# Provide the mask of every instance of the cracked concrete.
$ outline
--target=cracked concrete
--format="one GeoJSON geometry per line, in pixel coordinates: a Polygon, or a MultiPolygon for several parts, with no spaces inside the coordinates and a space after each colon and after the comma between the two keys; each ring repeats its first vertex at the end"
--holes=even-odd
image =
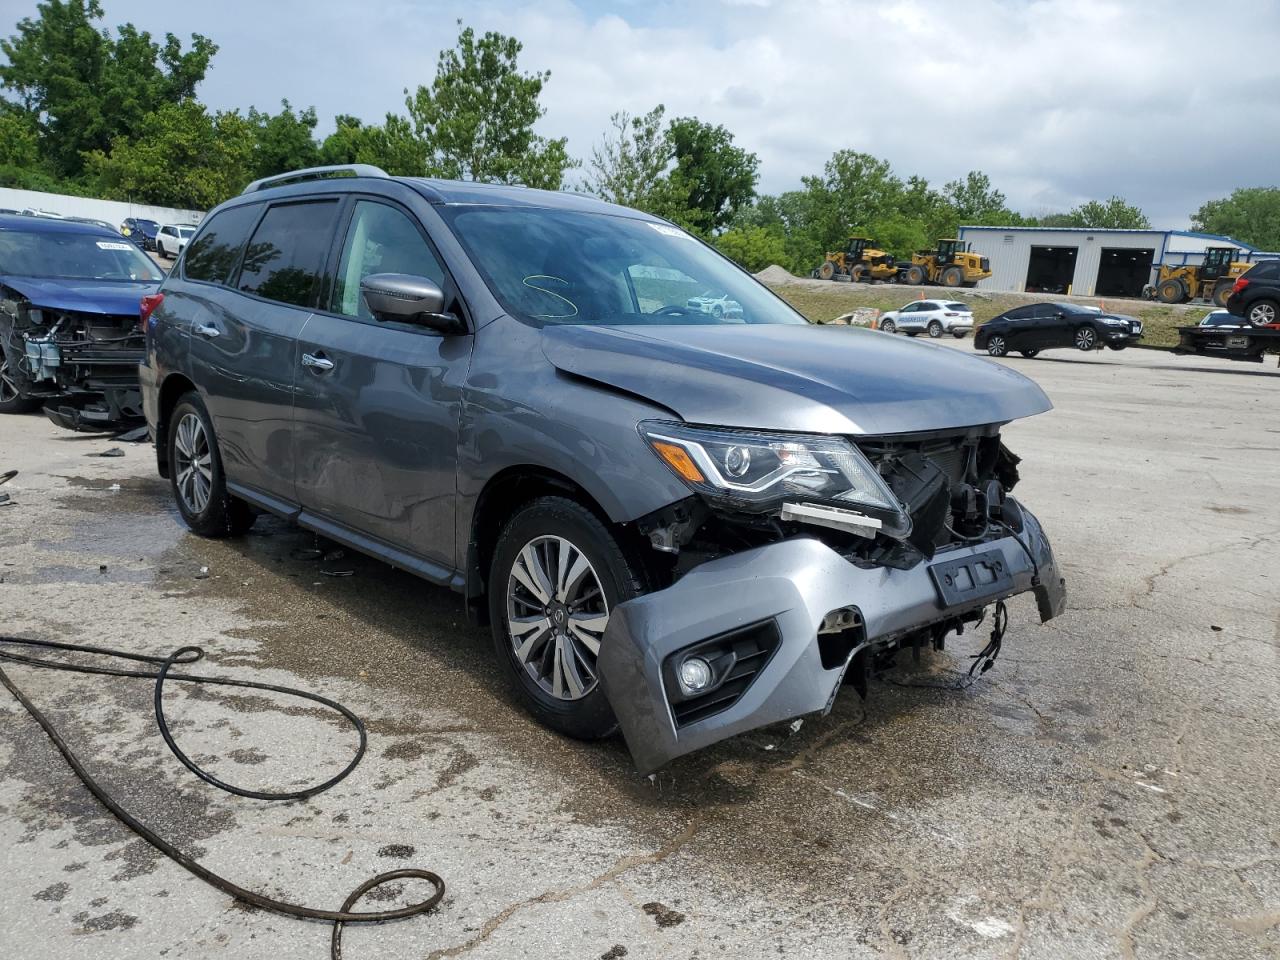
{"type": "MultiPolygon", "coordinates": [[[[1133,352],[1007,361],[1042,382],[1057,409],[1005,431],[1023,461],[1021,495],[1048,528],[1071,585],[1071,612],[1042,628],[1027,598],[1012,605],[1010,631],[996,669],[964,691],[898,685],[948,681],[986,639],[970,635],[875,682],[865,705],[848,689],[828,717],[751,734],[675,763],[652,781],[634,775],[621,743],[575,744],[539,728],[513,704],[493,670],[486,636],[466,626],[457,598],[369,560],[347,556],[353,578],[320,577],[324,560],[303,560],[313,538],[267,520],[241,541],[205,542],[183,533],[145,445],[127,445],[125,458],[84,457],[113,443],[65,433],[37,417],[0,417],[0,468],[22,471],[5,489],[19,504],[0,510],[0,618],[4,632],[161,652],[192,642],[209,650],[201,670],[308,688],[345,702],[368,721],[371,747],[361,767],[334,791],[299,803],[263,804],[219,794],[190,777],[154,734],[149,684],[7,668],[127,807],[214,869],[255,890],[319,906],[337,906],[360,881],[391,866],[426,867],[445,876],[450,892],[433,916],[345,932],[350,957],[672,957],[1023,958],[1280,957],[1280,528],[1280,444],[1263,428],[1280,410],[1280,375],[1213,361],[1133,352]]],[[[324,957],[329,929],[241,908],[159,856],[98,809],[18,705],[1,697],[0,710],[0,930],[6,960],[234,956],[239,960],[324,957]]],[[[271,696],[172,685],[165,704],[183,748],[223,778],[259,790],[301,785],[329,775],[351,756],[351,732],[326,712],[271,696]]],[[[379,907],[416,900],[423,890],[409,882],[377,891],[379,907]]]]}

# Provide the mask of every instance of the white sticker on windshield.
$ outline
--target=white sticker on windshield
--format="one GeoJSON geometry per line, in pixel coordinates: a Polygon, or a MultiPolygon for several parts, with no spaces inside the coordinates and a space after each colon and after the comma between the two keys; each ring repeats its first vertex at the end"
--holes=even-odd
{"type": "Polygon", "coordinates": [[[650,222],[646,221],[651,228],[663,235],[683,239],[694,240],[694,238],[685,232],[675,227],[666,224],[650,222]]]}
{"type": "Polygon", "coordinates": [[[96,245],[99,249],[108,250],[127,250],[131,249],[131,244],[117,241],[97,241],[96,245]]]}

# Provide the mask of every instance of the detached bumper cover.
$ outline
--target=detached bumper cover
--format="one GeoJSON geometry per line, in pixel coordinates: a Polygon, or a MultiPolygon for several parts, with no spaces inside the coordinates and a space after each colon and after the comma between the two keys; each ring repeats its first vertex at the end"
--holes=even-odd
{"type": "Polygon", "coordinates": [[[1065,609],[1065,586],[1048,541],[1035,518],[1024,510],[1023,548],[1011,536],[940,554],[935,562],[999,550],[1012,581],[1002,593],[945,607],[925,562],[909,570],[857,567],[815,538],[797,538],[713,560],[695,568],[671,587],[621,604],[612,612],[599,658],[600,677],[639,772],[648,774],[675,758],[752,729],[827,709],[836,695],[849,661],[830,669],[823,667],[817,640],[818,629],[828,612],[856,605],[865,624],[865,646],[884,641],[1014,595],[1034,590],[1042,621],[1058,615],[1065,609]],[[776,623],[781,639],[769,660],[738,700],[718,714],[677,728],[664,686],[663,664],[671,654],[714,636],[769,619],[776,623]],[[1034,555],[1040,578],[1033,584],[1035,573],[1027,551],[1034,555]]]}

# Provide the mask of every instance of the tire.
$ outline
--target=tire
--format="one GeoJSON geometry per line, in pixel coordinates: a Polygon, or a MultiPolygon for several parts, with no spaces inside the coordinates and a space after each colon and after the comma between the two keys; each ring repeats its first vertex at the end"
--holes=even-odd
{"type": "Polygon", "coordinates": [[[39,408],[43,402],[40,398],[25,397],[21,395],[21,390],[17,380],[10,372],[9,362],[7,349],[0,345],[0,414],[19,414],[28,413],[39,408]]]}
{"type": "Polygon", "coordinates": [[[941,281],[943,286],[953,288],[959,287],[963,284],[964,276],[962,268],[953,265],[944,269],[941,275],[941,281]]]}
{"type": "Polygon", "coordinates": [[[1030,359],[1035,357],[1041,352],[1037,349],[1032,349],[1030,350],[1025,350],[1019,351],[1020,355],[1026,358],[1030,359]]]}
{"type": "Polygon", "coordinates": [[[833,261],[827,260],[818,268],[818,275],[820,279],[827,280],[832,280],[835,275],[836,270],[836,266],[833,261]]]}
{"type": "Polygon", "coordinates": [[[1214,289],[1212,295],[1212,301],[1218,308],[1225,308],[1227,301],[1231,295],[1234,284],[1233,282],[1222,281],[1217,284],[1214,289]]]}
{"type": "Polygon", "coordinates": [[[1259,300],[1247,308],[1246,317],[1249,323],[1258,326],[1268,326],[1280,323],[1280,304],[1271,300],[1259,300]]]}
{"type": "Polygon", "coordinates": [[[919,331],[906,331],[907,336],[913,338],[918,336],[919,331]]]}
{"type": "Polygon", "coordinates": [[[1090,352],[1098,347],[1098,341],[1097,334],[1093,327],[1088,325],[1083,325],[1077,329],[1073,335],[1073,345],[1079,350],[1083,352],[1090,352]]]}
{"type": "Polygon", "coordinates": [[[1179,303],[1186,299],[1187,290],[1183,282],[1178,279],[1170,279],[1160,283],[1157,288],[1157,298],[1163,303],[1179,303]]]}
{"type": "Polygon", "coordinates": [[[882,322],[880,326],[881,331],[890,334],[896,333],[896,325],[893,319],[887,319],[882,322]]]}
{"type": "Polygon", "coordinates": [[[1125,349],[1127,345],[1122,343],[1123,344],[1107,344],[1108,349],[1115,351],[1121,351],[1125,349]]]}
{"type": "Polygon", "coordinates": [[[991,336],[988,340],[986,349],[988,354],[993,357],[1002,357],[1008,354],[1008,349],[1007,342],[1004,336],[996,334],[991,336]]]}
{"type": "Polygon", "coordinates": [[[724,315],[723,307],[719,304],[715,304],[712,309],[712,316],[717,320],[722,320],[724,315]]]}
{"type": "Polygon", "coordinates": [[[180,398],[169,419],[167,444],[170,484],[178,510],[187,526],[199,536],[214,538],[240,535],[248,531],[257,517],[246,502],[228,493],[218,447],[211,420],[199,394],[192,390],[180,398]]]}
{"type": "Polygon", "coordinates": [[[907,283],[913,285],[924,285],[927,278],[927,274],[924,268],[918,264],[914,264],[907,269],[905,276],[907,283]]]}
{"type": "Polygon", "coordinates": [[[966,334],[962,331],[958,332],[955,332],[952,334],[955,339],[963,339],[966,334]]]}
{"type": "Polygon", "coordinates": [[[935,339],[942,337],[943,329],[941,323],[936,320],[931,320],[928,324],[927,329],[928,337],[935,339]]]}
{"type": "Polygon", "coordinates": [[[867,271],[865,265],[861,264],[855,264],[850,268],[849,273],[852,282],[865,282],[867,271]]]}
{"type": "Polygon", "coordinates": [[[497,540],[488,579],[489,609],[495,650],[501,670],[528,711],[546,726],[575,739],[595,740],[612,734],[618,723],[596,676],[596,655],[610,609],[644,592],[642,569],[593,513],[575,501],[560,497],[544,497],[527,504],[510,519],[497,540]],[[588,565],[573,584],[561,585],[549,579],[559,580],[559,556],[566,543],[570,547],[570,574],[581,559],[588,565]],[[519,617],[537,625],[523,635],[524,660],[513,637],[512,621],[519,617]],[[593,625],[573,629],[575,596],[583,604],[578,618],[593,625]],[[584,637],[595,637],[595,650],[582,641],[584,637]],[[543,588],[541,597],[527,583],[543,588]],[[595,579],[595,595],[590,590],[590,579],[595,579]],[[551,602],[539,609],[545,595],[551,602]]]}

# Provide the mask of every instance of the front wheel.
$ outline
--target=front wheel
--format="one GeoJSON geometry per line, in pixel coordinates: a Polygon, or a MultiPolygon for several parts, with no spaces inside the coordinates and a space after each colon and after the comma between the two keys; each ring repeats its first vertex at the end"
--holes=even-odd
{"type": "Polygon", "coordinates": [[[896,332],[896,323],[891,319],[887,319],[882,322],[880,328],[884,333],[892,334],[896,332]]]}
{"type": "Polygon", "coordinates": [[[169,420],[168,437],[168,459],[170,483],[178,509],[188,527],[198,535],[214,538],[243,534],[254,524],[255,515],[247,503],[228,493],[219,451],[211,420],[199,394],[193,391],[180,398],[169,420]]]}
{"type": "Polygon", "coordinates": [[[942,284],[947,287],[955,288],[962,285],[964,278],[963,270],[957,266],[950,266],[945,269],[941,275],[942,284]]]}
{"type": "Polygon", "coordinates": [[[1088,352],[1093,350],[1097,345],[1097,335],[1093,328],[1089,326],[1082,326],[1075,332],[1073,342],[1075,347],[1082,352],[1088,352]]]}
{"type": "Polygon", "coordinates": [[[990,356],[995,357],[1002,357],[1006,355],[1008,351],[1007,343],[1004,337],[1000,335],[993,335],[988,339],[987,346],[987,351],[990,356]]]}
{"type": "Polygon", "coordinates": [[[928,323],[927,330],[928,336],[935,339],[942,336],[943,330],[941,323],[937,320],[933,320],[928,323]]]}
{"type": "Polygon", "coordinates": [[[957,331],[952,334],[955,339],[963,339],[966,334],[962,331],[957,331]]]}
{"type": "Polygon", "coordinates": [[[0,414],[17,414],[30,412],[38,408],[42,402],[39,398],[23,397],[16,370],[11,367],[7,352],[4,347],[0,345],[0,414]]]}
{"type": "Polygon", "coordinates": [[[616,730],[616,719],[598,680],[597,660],[612,609],[643,592],[640,568],[593,512],[574,501],[556,496],[537,499],[514,514],[496,544],[488,584],[489,606],[495,650],[501,667],[527,709],[545,725],[577,739],[599,739],[616,730]]]}
{"type": "Polygon", "coordinates": [[[1030,350],[1025,350],[1019,351],[1021,356],[1028,359],[1036,357],[1040,351],[1037,349],[1032,349],[1030,350]]]}

